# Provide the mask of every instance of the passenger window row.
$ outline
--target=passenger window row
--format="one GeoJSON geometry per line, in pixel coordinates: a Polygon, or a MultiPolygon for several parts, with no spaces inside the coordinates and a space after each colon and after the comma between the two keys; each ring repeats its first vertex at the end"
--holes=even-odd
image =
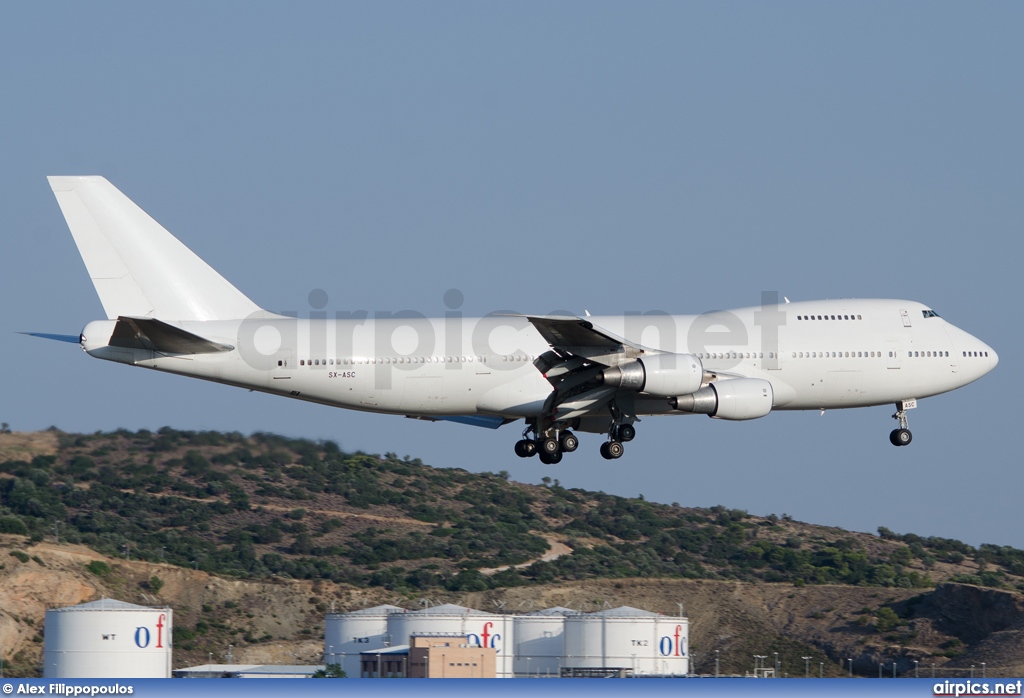
{"type": "MultiPolygon", "coordinates": [[[[422,356],[418,357],[410,356],[388,357],[356,357],[340,359],[300,359],[299,366],[369,365],[452,363],[488,363],[488,356],[459,356],[422,356]]],[[[502,362],[525,362],[535,360],[532,355],[505,355],[501,357],[502,362]]],[[[278,366],[285,366],[285,362],[278,360],[278,366]]]]}
{"type": "Polygon", "coordinates": [[[880,358],[883,356],[881,352],[871,351],[848,351],[846,352],[792,352],[792,358],[880,358]]]}
{"type": "Polygon", "coordinates": [[[986,351],[962,351],[964,357],[988,357],[989,353],[986,351]]]}
{"type": "MultiPolygon", "coordinates": [[[[702,360],[727,359],[756,359],[763,358],[763,353],[753,352],[712,352],[710,353],[698,353],[697,357],[702,360]]],[[[774,353],[769,351],[768,358],[774,358],[774,353]]]]}
{"type": "Polygon", "coordinates": [[[862,320],[862,315],[829,315],[797,315],[797,321],[804,320],[862,320]]]}

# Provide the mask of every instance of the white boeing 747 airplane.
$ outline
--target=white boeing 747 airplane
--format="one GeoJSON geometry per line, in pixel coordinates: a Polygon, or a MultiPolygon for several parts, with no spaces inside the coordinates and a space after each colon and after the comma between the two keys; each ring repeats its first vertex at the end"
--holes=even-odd
{"type": "Polygon", "coordinates": [[[918,302],[898,300],[852,299],[782,303],[767,293],[758,307],[693,315],[630,312],[621,317],[493,315],[468,319],[455,312],[434,320],[415,313],[312,313],[310,318],[283,317],[257,306],[101,176],[61,176],[48,179],[108,317],[87,324],[79,336],[31,334],[78,343],[93,357],[337,407],[493,427],[524,419],[525,427],[515,453],[553,464],[580,445],[574,431],[606,434],[600,453],[607,459],[619,458],[642,416],[700,414],[733,421],[760,418],[775,410],[821,410],[895,404],[897,425],[889,439],[897,447],[911,443],[906,414],[920,399],[951,391],[976,380],[994,368],[999,360],[993,349],[918,302]]]}

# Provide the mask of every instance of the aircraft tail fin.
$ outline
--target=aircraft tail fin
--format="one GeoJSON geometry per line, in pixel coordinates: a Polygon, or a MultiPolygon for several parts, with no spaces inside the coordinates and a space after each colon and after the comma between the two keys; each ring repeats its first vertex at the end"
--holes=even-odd
{"type": "Polygon", "coordinates": [[[261,309],[105,179],[99,176],[50,176],[48,180],[85,263],[108,318],[129,317],[157,317],[173,321],[242,319],[261,309]]]}

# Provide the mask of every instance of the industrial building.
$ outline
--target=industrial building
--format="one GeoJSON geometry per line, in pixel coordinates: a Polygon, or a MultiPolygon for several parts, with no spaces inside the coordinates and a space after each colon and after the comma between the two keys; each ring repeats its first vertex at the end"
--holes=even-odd
{"type": "Polygon", "coordinates": [[[168,607],[147,607],[109,599],[100,600],[69,607],[46,610],[45,628],[43,678],[171,678],[172,610],[168,607]]]}
{"type": "Polygon", "coordinates": [[[606,675],[657,676],[682,676],[688,674],[688,621],[684,618],[674,618],[651,612],[625,606],[593,613],[565,617],[562,671],[563,676],[599,676],[610,670],[615,671],[606,675]]]}
{"type": "Polygon", "coordinates": [[[418,610],[388,615],[388,628],[390,636],[397,643],[412,645],[411,638],[415,635],[426,635],[440,633],[459,635],[467,638],[468,643],[496,651],[496,678],[512,678],[514,674],[514,616],[490,613],[452,604],[446,604],[418,610]]]}
{"type": "MultiPolygon", "coordinates": [[[[446,603],[412,611],[389,605],[326,615],[323,664],[340,664],[347,676],[367,678],[400,677],[457,678],[685,676],[689,672],[688,620],[625,606],[587,614],[560,606],[526,614],[498,614],[446,603]]],[[[308,676],[324,666],[206,665],[171,671],[172,609],[165,607],[148,607],[107,599],[46,611],[43,677],[48,678],[129,678],[220,677],[259,678],[308,676]]]]}
{"type": "Polygon", "coordinates": [[[565,617],[570,616],[578,616],[582,613],[563,607],[555,607],[513,617],[515,636],[514,669],[515,676],[538,677],[558,677],[563,664],[565,617]]]}
{"type": "Polygon", "coordinates": [[[349,677],[410,677],[414,675],[434,677],[458,669],[468,672],[482,669],[482,664],[448,659],[436,666],[432,663],[421,669],[414,660],[417,640],[422,643],[432,637],[463,638],[466,650],[493,650],[495,677],[684,676],[689,672],[688,618],[672,617],[626,606],[587,614],[560,607],[525,614],[496,614],[451,604],[410,611],[389,605],[326,616],[325,653],[328,663],[340,663],[349,677]],[[358,648],[358,656],[337,650],[358,648]]]}
{"type": "Polygon", "coordinates": [[[410,638],[412,644],[361,652],[361,678],[495,678],[496,652],[495,648],[484,648],[464,635],[443,633],[415,634],[410,638]]]}
{"type": "Polygon", "coordinates": [[[391,605],[382,605],[348,613],[328,614],[325,620],[324,660],[326,664],[339,664],[349,678],[362,676],[360,661],[360,652],[389,648],[407,641],[393,642],[388,627],[388,617],[394,613],[406,613],[405,609],[391,605]]]}

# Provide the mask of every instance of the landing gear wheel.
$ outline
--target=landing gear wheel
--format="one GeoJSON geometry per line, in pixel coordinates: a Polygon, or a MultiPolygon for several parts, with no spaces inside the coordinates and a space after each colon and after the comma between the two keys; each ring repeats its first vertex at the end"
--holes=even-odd
{"type": "Polygon", "coordinates": [[[538,450],[541,454],[550,456],[560,452],[560,446],[558,440],[554,438],[546,438],[539,441],[537,445],[538,450]]]}
{"type": "Polygon", "coordinates": [[[905,446],[910,444],[912,440],[912,435],[909,429],[901,428],[892,431],[890,435],[890,442],[896,446],[905,446]]]}
{"type": "Polygon", "coordinates": [[[618,427],[617,432],[618,440],[622,442],[628,442],[633,440],[636,435],[636,429],[630,424],[623,424],[618,427]]]}
{"type": "Polygon", "coordinates": [[[528,458],[536,454],[537,452],[536,444],[532,441],[528,439],[523,439],[515,443],[515,452],[519,457],[528,458]]]}
{"type": "Polygon", "coordinates": [[[561,452],[566,453],[570,453],[578,449],[579,443],[578,439],[572,432],[563,432],[559,438],[561,452]]]}
{"type": "Polygon", "coordinates": [[[559,463],[562,459],[562,453],[556,450],[553,454],[549,454],[543,451],[539,451],[539,458],[542,463],[549,465],[553,465],[559,463]]]}
{"type": "Polygon", "coordinates": [[[601,455],[606,459],[611,460],[619,458],[624,454],[624,446],[619,441],[609,441],[601,444],[600,451],[601,455]]]}
{"type": "Polygon", "coordinates": [[[916,401],[901,401],[896,403],[897,412],[891,416],[898,421],[899,427],[890,433],[890,442],[896,446],[905,446],[910,444],[912,440],[912,435],[908,427],[908,422],[906,412],[906,407],[913,407],[916,403],[916,401]]]}

